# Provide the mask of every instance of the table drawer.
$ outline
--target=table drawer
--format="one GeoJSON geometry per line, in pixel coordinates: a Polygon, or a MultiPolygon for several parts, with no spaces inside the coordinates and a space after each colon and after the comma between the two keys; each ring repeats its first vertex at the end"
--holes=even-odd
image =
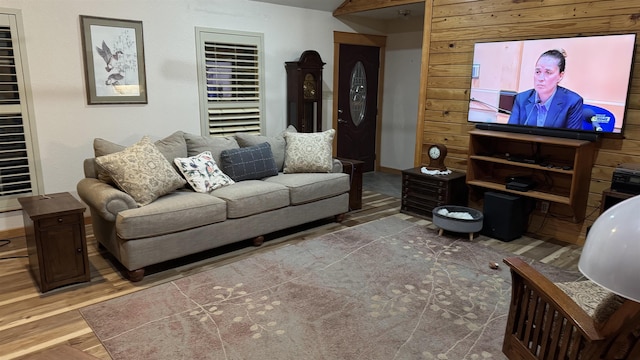
{"type": "Polygon", "coordinates": [[[414,186],[409,188],[403,188],[403,197],[411,197],[424,198],[428,199],[430,198],[437,199],[435,198],[441,199],[447,197],[447,189],[428,187],[415,188],[414,186]]]}
{"type": "Polygon", "coordinates": [[[403,181],[405,186],[418,187],[440,187],[438,188],[446,187],[447,182],[437,179],[432,179],[423,177],[419,177],[407,175],[404,175],[403,181]]]}
{"type": "Polygon", "coordinates": [[[69,215],[64,215],[52,217],[49,217],[38,220],[38,224],[41,229],[54,226],[67,225],[76,223],[80,222],[81,218],[78,214],[67,214],[69,215]]]}

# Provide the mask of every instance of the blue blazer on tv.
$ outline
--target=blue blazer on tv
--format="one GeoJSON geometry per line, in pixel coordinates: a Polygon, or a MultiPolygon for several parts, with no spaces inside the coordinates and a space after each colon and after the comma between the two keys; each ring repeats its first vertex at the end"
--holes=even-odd
{"type": "MultiPolygon", "coordinates": [[[[574,129],[581,129],[583,121],[583,100],[581,96],[574,92],[558,85],[557,90],[549,107],[544,127],[552,127],[574,129]]],[[[536,126],[536,114],[533,115],[536,97],[535,89],[531,89],[517,94],[515,98],[508,124],[512,124],[536,126]]]]}

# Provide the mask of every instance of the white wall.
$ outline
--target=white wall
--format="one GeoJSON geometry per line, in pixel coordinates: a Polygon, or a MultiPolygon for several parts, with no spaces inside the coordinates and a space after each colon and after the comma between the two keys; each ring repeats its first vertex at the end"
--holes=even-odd
{"type": "MultiPolygon", "coordinates": [[[[76,194],[75,185],[83,177],[82,160],[93,155],[92,141],[96,136],[125,145],[133,144],[145,134],[159,140],[177,130],[195,133],[200,131],[196,64],[195,26],[264,33],[265,50],[266,94],[266,135],[279,133],[286,126],[286,74],[283,62],[297,59],[303,50],[316,49],[325,61],[324,74],[324,108],[323,128],[331,128],[333,57],[333,31],[362,32],[337,20],[328,12],[301,9],[244,0],[23,0],[0,0],[0,8],[21,9],[22,15],[31,88],[45,192],[50,193],[67,191],[76,194]],[[79,15],[143,21],[143,27],[148,105],[87,105],[86,101],[79,15]]],[[[0,230],[22,227],[21,211],[0,214],[0,230]]],[[[386,86],[393,86],[396,71],[388,69],[386,86]]],[[[397,168],[395,156],[386,160],[386,166],[397,168]]],[[[406,125],[392,125],[391,130],[395,132],[406,125]]],[[[410,144],[406,150],[411,153],[414,146],[410,144]]],[[[406,66],[396,58],[395,63],[406,66]]],[[[408,77],[417,78],[419,72],[408,77]]]]}
{"type": "Polygon", "coordinates": [[[414,167],[414,159],[417,117],[418,116],[422,37],[422,22],[420,21],[416,29],[416,25],[408,27],[407,31],[398,32],[399,24],[392,25],[397,31],[387,35],[387,44],[385,60],[383,114],[382,123],[380,165],[384,168],[402,170],[414,167]]]}

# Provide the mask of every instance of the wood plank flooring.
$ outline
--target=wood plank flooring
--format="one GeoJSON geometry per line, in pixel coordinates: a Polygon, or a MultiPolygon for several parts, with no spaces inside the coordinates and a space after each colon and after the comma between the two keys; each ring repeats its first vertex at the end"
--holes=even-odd
{"type": "MultiPolygon", "coordinates": [[[[63,287],[44,294],[40,293],[28,271],[25,240],[23,236],[17,236],[11,239],[11,243],[0,248],[0,359],[24,359],[29,356],[60,345],[68,345],[100,359],[111,359],[109,355],[78,312],[79,308],[143,289],[207,269],[214,268],[257,253],[363,223],[392,215],[435,228],[428,220],[399,213],[400,199],[395,198],[365,190],[363,194],[363,208],[349,213],[340,225],[330,220],[320,221],[270,235],[263,246],[256,248],[245,242],[228,246],[150,269],[143,281],[136,283],[127,282],[107,254],[99,250],[92,234],[91,225],[87,226],[87,237],[91,275],[90,282],[63,287]]],[[[525,237],[506,243],[477,235],[474,241],[529,257],[567,269],[576,269],[580,251],[580,246],[564,244],[547,239],[538,240],[525,237]]],[[[444,236],[457,236],[446,232],[444,236]]]]}

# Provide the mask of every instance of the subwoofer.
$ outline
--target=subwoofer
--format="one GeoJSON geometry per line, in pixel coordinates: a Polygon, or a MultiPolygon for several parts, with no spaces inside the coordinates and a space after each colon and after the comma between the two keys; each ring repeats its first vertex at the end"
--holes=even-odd
{"type": "Polygon", "coordinates": [[[522,236],[526,229],[527,221],[526,204],[522,197],[514,195],[495,192],[485,192],[484,197],[483,215],[484,217],[481,234],[504,241],[510,241],[522,236]]]}

